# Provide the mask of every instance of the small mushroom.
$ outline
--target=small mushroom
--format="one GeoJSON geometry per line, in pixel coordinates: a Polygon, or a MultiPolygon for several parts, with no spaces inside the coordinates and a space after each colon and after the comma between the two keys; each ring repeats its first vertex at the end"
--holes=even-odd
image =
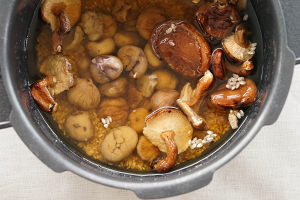
{"type": "Polygon", "coordinates": [[[239,13],[233,5],[218,2],[214,3],[208,2],[199,7],[199,8],[196,14],[197,21],[199,25],[203,31],[207,36],[210,39],[221,39],[231,33],[235,26],[240,22],[241,18],[239,13]]]}
{"type": "Polygon", "coordinates": [[[97,107],[100,102],[100,94],[98,88],[94,85],[92,80],[90,79],[84,79],[78,78],[77,81],[76,85],[68,91],[67,95],[68,97],[68,101],[72,104],[81,108],[82,109],[87,110],[92,109],[97,107]]]}
{"type": "Polygon", "coordinates": [[[99,87],[100,93],[108,97],[117,97],[122,96],[127,93],[128,81],[125,77],[123,77],[118,79],[117,79],[111,82],[107,83],[104,84],[99,87]]]}
{"type": "Polygon", "coordinates": [[[110,162],[119,162],[126,158],[127,157],[133,152],[136,147],[138,140],[138,136],[136,132],[131,128],[126,126],[120,126],[122,127],[115,128],[110,131],[105,137],[101,145],[100,149],[101,153],[106,160],[110,162]]]}
{"type": "Polygon", "coordinates": [[[154,53],[157,57],[165,60],[169,66],[175,71],[185,76],[190,77],[198,77],[202,76],[209,67],[211,54],[211,50],[209,45],[203,37],[197,30],[195,27],[183,21],[176,20],[172,20],[164,23],[156,27],[153,32],[150,40],[152,49],[154,53]]]}
{"type": "Polygon", "coordinates": [[[160,172],[166,172],[168,171],[175,165],[177,157],[177,153],[178,151],[177,146],[174,140],[174,135],[175,135],[174,131],[166,131],[161,134],[161,138],[165,141],[167,148],[167,156],[163,159],[159,160],[157,164],[155,164],[153,168],[157,171],[160,172]]]}
{"type": "Polygon", "coordinates": [[[229,57],[234,60],[242,63],[253,58],[256,49],[257,43],[252,43],[248,40],[247,36],[249,34],[244,25],[239,25],[236,29],[235,33],[227,37],[222,40],[222,45],[224,50],[229,57]]]}
{"type": "Polygon", "coordinates": [[[91,139],[94,135],[94,130],[93,125],[89,117],[89,116],[88,112],[81,111],[77,111],[77,112],[70,114],[67,118],[65,122],[65,128],[68,135],[73,139],[80,142],[85,142],[91,139]]]}
{"type": "Polygon", "coordinates": [[[31,88],[30,92],[33,98],[43,110],[48,111],[56,111],[57,107],[57,104],[51,95],[47,87],[49,85],[47,81],[47,79],[42,79],[33,84],[32,88],[31,88]]]}
{"type": "Polygon", "coordinates": [[[207,70],[204,75],[204,76],[200,78],[195,89],[193,90],[189,82],[183,88],[181,92],[180,98],[184,101],[190,106],[192,106],[196,104],[204,93],[206,92],[213,82],[214,78],[212,73],[208,70],[207,70]]]}
{"type": "Polygon", "coordinates": [[[90,56],[95,57],[101,55],[108,55],[113,53],[115,49],[115,44],[113,39],[111,38],[107,38],[97,42],[88,42],[86,45],[86,49],[87,49],[90,56]]]}
{"type": "Polygon", "coordinates": [[[204,129],[206,127],[206,123],[204,119],[205,118],[200,117],[189,105],[180,99],[177,99],[176,101],[179,106],[184,113],[185,113],[189,120],[195,128],[200,129],[204,129]]]}
{"type": "Polygon", "coordinates": [[[74,85],[74,81],[72,73],[70,72],[72,67],[69,61],[66,57],[59,55],[49,55],[43,62],[40,67],[40,73],[53,78],[51,82],[48,81],[48,85],[47,86],[52,96],[55,96],[67,90],[74,85]]]}
{"type": "Polygon", "coordinates": [[[178,150],[178,154],[184,152],[188,147],[188,142],[192,137],[193,129],[190,123],[186,117],[181,111],[176,108],[172,107],[163,107],[151,113],[146,119],[146,125],[144,128],[143,133],[151,143],[158,147],[162,152],[167,152],[167,147],[164,140],[160,137],[163,132],[172,131],[175,133],[174,139],[178,150]]]}
{"type": "Polygon", "coordinates": [[[146,126],[143,132],[149,141],[160,149],[160,151],[167,153],[167,156],[159,161],[155,166],[154,164],[154,169],[160,172],[165,172],[174,166],[176,161],[177,155],[185,151],[188,147],[188,141],[192,138],[193,130],[188,120],[181,111],[175,108],[169,107],[164,107],[157,110],[150,114],[146,119],[146,126]]]}
{"type": "Polygon", "coordinates": [[[155,110],[161,107],[169,106],[173,106],[173,105],[176,101],[176,100],[179,96],[179,92],[175,90],[165,89],[163,89],[156,92],[152,95],[151,100],[152,110],[155,110]]]}
{"type": "Polygon", "coordinates": [[[87,35],[89,40],[91,41],[95,41],[100,39],[103,35],[105,30],[104,27],[104,21],[102,13],[97,13],[92,11],[88,11],[82,14],[81,19],[80,25],[83,29],[83,30],[87,35]]]}
{"type": "Polygon", "coordinates": [[[90,67],[90,71],[93,78],[95,82],[102,84],[109,82],[109,81],[117,79],[121,74],[123,70],[123,65],[120,59],[114,56],[106,55],[100,55],[102,56],[98,56],[93,59],[92,60],[92,64],[90,67]]]}
{"type": "Polygon", "coordinates": [[[137,79],[143,76],[147,70],[148,64],[146,57],[142,49],[138,47],[130,45],[126,45],[119,49],[118,54],[118,56],[121,60],[125,68],[125,70],[129,72],[129,76],[132,78],[137,78],[137,79]]]}
{"type": "Polygon", "coordinates": [[[226,63],[225,65],[227,69],[234,73],[239,75],[242,76],[246,76],[250,75],[253,69],[254,69],[254,65],[252,61],[248,61],[248,60],[243,63],[239,65],[234,65],[227,62],[226,63]]]}
{"type": "Polygon", "coordinates": [[[224,80],[226,76],[226,67],[224,66],[224,62],[223,53],[222,49],[216,49],[213,53],[211,61],[212,69],[214,75],[219,79],[224,80]]]}
{"type": "Polygon", "coordinates": [[[41,12],[43,20],[49,24],[50,24],[53,34],[52,38],[53,42],[53,48],[55,52],[60,52],[62,49],[62,41],[65,33],[69,32],[72,26],[73,27],[79,19],[81,14],[81,0],[46,0],[42,2],[41,8],[41,12]]]}
{"type": "Polygon", "coordinates": [[[156,25],[166,20],[166,16],[164,15],[164,11],[161,10],[157,8],[151,8],[144,10],[139,16],[137,22],[136,27],[139,33],[144,39],[149,40],[150,37],[152,32],[156,25]]]}
{"type": "Polygon", "coordinates": [[[233,90],[225,87],[225,84],[221,85],[216,91],[211,94],[210,98],[213,105],[218,106],[229,108],[237,108],[242,107],[249,106],[256,100],[257,92],[257,88],[255,84],[252,80],[248,79],[245,79],[245,84],[238,87],[238,89],[233,90]]]}
{"type": "Polygon", "coordinates": [[[80,45],[84,38],[84,34],[80,26],[76,26],[76,28],[71,31],[71,32],[66,35],[63,41],[62,46],[64,50],[64,54],[65,53],[71,54],[73,52],[71,51],[77,50],[77,49],[80,45]]]}
{"type": "Polygon", "coordinates": [[[154,74],[150,74],[152,75],[145,75],[139,79],[137,81],[137,87],[140,92],[141,92],[144,97],[150,97],[154,91],[157,84],[157,76],[154,74]]]}

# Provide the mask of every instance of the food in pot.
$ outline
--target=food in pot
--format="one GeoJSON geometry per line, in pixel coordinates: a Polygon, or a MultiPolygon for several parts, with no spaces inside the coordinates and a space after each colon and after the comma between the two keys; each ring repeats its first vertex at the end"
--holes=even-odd
{"type": "Polygon", "coordinates": [[[248,107],[256,100],[257,88],[255,81],[249,76],[254,68],[256,43],[250,41],[248,24],[240,24],[239,2],[230,0],[192,2],[191,0],[130,0],[102,1],[86,0],[74,5],[78,1],[58,0],[46,0],[42,6],[42,16],[47,24],[42,25],[37,41],[38,78],[32,81],[31,94],[41,109],[51,113],[52,118],[63,132],[65,137],[80,148],[96,162],[103,162],[122,168],[162,173],[171,170],[175,166],[197,157],[210,147],[211,143],[218,141],[225,133],[230,134],[233,129],[237,129],[248,107]]]}

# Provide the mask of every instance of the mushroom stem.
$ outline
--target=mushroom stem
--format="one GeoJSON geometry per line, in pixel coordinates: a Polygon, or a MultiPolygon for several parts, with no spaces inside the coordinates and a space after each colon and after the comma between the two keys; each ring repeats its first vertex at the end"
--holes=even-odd
{"type": "Polygon", "coordinates": [[[57,104],[54,99],[51,95],[47,87],[50,84],[46,81],[50,78],[48,78],[40,80],[33,85],[30,92],[35,101],[36,101],[43,110],[48,111],[56,111],[57,105],[57,104]]]}
{"type": "Polygon", "coordinates": [[[209,88],[212,83],[214,79],[213,74],[208,70],[207,70],[204,75],[199,81],[195,90],[194,89],[194,94],[192,99],[187,102],[186,103],[190,106],[192,106],[196,104],[205,91],[209,88]]]}
{"type": "Polygon", "coordinates": [[[214,75],[219,79],[223,80],[226,76],[226,68],[224,66],[224,62],[223,53],[222,49],[216,49],[213,53],[211,63],[214,75]]]}
{"type": "Polygon", "coordinates": [[[181,109],[185,114],[188,118],[189,120],[195,128],[200,129],[201,129],[205,128],[206,124],[205,120],[201,117],[195,112],[193,110],[189,105],[180,99],[175,100],[181,109]]]}
{"type": "Polygon", "coordinates": [[[249,32],[245,27],[244,25],[240,25],[236,27],[234,37],[235,42],[240,46],[246,48],[250,45],[250,41],[248,40],[249,32]]]}
{"type": "Polygon", "coordinates": [[[60,23],[59,29],[54,31],[52,34],[52,44],[54,52],[61,52],[62,50],[62,45],[63,41],[62,41],[66,33],[68,33],[71,29],[70,21],[66,15],[65,15],[62,11],[58,13],[54,13],[56,14],[58,19],[59,19],[59,25],[60,23]]]}
{"type": "Polygon", "coordinates": [[[162,133],[161,132],[161,137],[164,141],[166,143],[167,149],[167,156],[164,158],[158,161],[158,163],[154,165],[154,169],[159,172],[165,172],[169,170],[175,165],[177,157],[178,151],[177,146],[174,139],[174,135],[175,135],[174,131],[167,131],[162,133]]]}
{"type": "Polygon", "coordinates": [[[254,67],[254,65],[252,61],[246,61],[240,65],[234,65],[230,63],[226,62],[224,62],[225,67],[230,71],[241,76],[246,76],[250,75],[254,67]]]}

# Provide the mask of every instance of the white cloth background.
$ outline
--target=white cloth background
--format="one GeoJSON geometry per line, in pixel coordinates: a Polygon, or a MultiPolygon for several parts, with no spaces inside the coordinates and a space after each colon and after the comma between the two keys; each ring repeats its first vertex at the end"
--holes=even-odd
{"type": "MultiPolygon", "coordinates": [[[[206,187],[193,192],[170,199],[176,199],[181,200],[194,199],[215,200],[219,199],[226,200],[234,200],[238,199],[249,200],[293,200],[300,199],[300,106],[300,66],[296,66],[293,82],[287,102],[279,119],[274,125],[263,128],[247,148],[229,163],[216,172],[212,182],[206,187]]],[[[25,146],[18,137],[12,128],[0,130],[0,200],[66,200],[70,199],[75,200],[86,200],[123,199],[125,200],[138,199],[133,192],[111,188],[90,182],[69,172],[59,174],[52,171],[39,161],[25,146]]]]}

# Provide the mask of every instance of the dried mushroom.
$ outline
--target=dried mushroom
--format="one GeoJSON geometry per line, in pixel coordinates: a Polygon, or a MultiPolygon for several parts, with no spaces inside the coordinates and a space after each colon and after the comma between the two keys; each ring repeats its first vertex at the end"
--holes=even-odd
{"type": "Polygon", "coordinates": [[[65,53],[65,52],[70,53],[78,48],[79,48],[80,45],[84,38],[84,34],[80,26],[76,26],[76,28],[72,30],[69,34],[67,34],[63,41],[62,45],[65,53]]]}
{"type": "Polygon", "coordinates": [[[144,108],[138,108],[134,110],[129,114],[129,126],[134,129],[137,133],[142,133],[145,125],[145,119],[149,114],[148,110],[144,108]]]}
{"type": "Polygon", "coordinates": [[[184,101],[190,106],[192,106],[196,104],[204,93],[206,92],[213,82],[214,78],[212,73],[208,70],[207,70],[204,75],[205,76],[201,77],[197,84],[197,87],[193,90],[190,85],[190,83],[187,83],[183,88],[181,92],[180,98],[184,101]]]}
{"type": "Polygon", "coordinates": [[[257,43],[251,43],[247,38],[249,34],[244,25],[239,25],[236,29],[235,33],[227,37],[222,40],[222,45],[224,50],[229,57],[234,60],[240,62],[244,62],[253,58],[256,49],[257,43]]]}
{"type": "Polygon", "coordinates": [[[171,20],[173,21],[168,21],[156,27],[152,34],[151,39],[151,43],[154,54],[159,58],[164,59],[171,68],[175,71],[185,76],[190,77],[198,77],[202,76],[209,67],[210,58],[211,50],[209,45],[203,37],[197,30],[195,27],[183,21],[175,20],[171,20]]]}
{"type": "Polygon", "coordinates": [[[57,104],[51,95],[47,87],[48,85],[48,83],[46,79],[42,79],[44,80],[39,80],[38,82],[34,83],[30,91],[31,94],[33,98],[43,110],[48,111],[56,111],[57,107],[57,104]]]}
{"type": "Polygon", "coordinates": [[[141,136],[139,139],[137,146],[137,153],[141,159],[149,162],[150,163],[155,159],[158,157],[159,157],[160,153],[159,149],[150,142],[145,136],[141,136]]]}
{"type": "Polygon", "coordinates": [[[252,61],[248,61],[248,60],[243,63],[238,65],[235,65],[228,63],[225,64],[226,68],[230,71],[241,76],[246,76],[250,75],[253,69],[254,69],[254,65],[252,61]]]}
{"type": "Polygon", "coordinates": [[[175,108],[171,107],[163,107],[151,113],[146,119],[146,125],[143,131],[143,133],[147,138],[152,143],[156,146],[163,152],[167,153],[167,147],[164,140],[160,137],[162,133],[168,131],[173,131],[175,134],[174,139],[178,149],[178,154],[184,152],[188,147],[188,142],[192,137],[193,129],[190,123],[184,114],[179,110],[175,108]]]}
{"type": "Polygon", "coordinates": [[[165,89],[161,89],[163,90],[159,90],[152,95],[151,100],[152,110],[155,110],[161,107],[169,106],[173,106],[176,101],[176,98],[177,100],[179,96],[179,92],[175,90],[165,89]]]}
{"type": "Polygon", "coordinates": [[[126,78],[122,77],[122,78],[117,79],[111,82],[107,83],[104,84],[99,87],[100,93],[108,97],[117,97],[125,95],[127,92],[128,82],[126,78]]]}
{"type": "Polygon", "coordinates": [[[40,73],[41,73],[47,76],[52,77],[52,81],[48,81],[48,86],[47,86],[52,96],[55,96],[67,90],[74,85],[74,81],[72,73],[70,72],[72,67],[69,61],[66,57],[59,55],[49,55],[43,62],[40,67],[40,73]]]}
{"type": "Polygon", "coordinates": [[[153,29],[155,28],[155,26],[162,22],[166,20],[166,18],[164,14],[164,11],[157,8],[149,8],[141,13],[138,18],[137,22],[136,27],[139,33],[144,39],[149,40],[150,37],[153,29]]]}
{"type": "Polygon", "coordinates": [[[128,117],[129,112],[129,108],[127,103],[125,99],[121,98],[106,98],[101,102],[100,107],[98,111],[98,117],[101,119],[105,119],[109,116],[112,120],[112,122],[108,125],[112,128],[118,127],[126,124],[128,117]]]}
{"type": "Polygon", "coordinates": [[[94,85],[92,80],[90,79],[84,79],[78,78],[75,86],[69,90],[67,94],[68,100],[70,103],[82,109],[87,110],[92,109],[97,107],[100,102],[100,94],[98,88],[94,85]]]}
{"type": "Polygon", "coordinates": [[[73,139],[80,142],[85,142],[91,139],[94,135],[94,130],[93,125],[89,117],[89,116],[88,112],[80,111],[76,111],[68,116],[66,119],[65,124],[65,128],[68,135],[69,136],[73,139]]]}
{"type": "Polygon", "coordinates": [[[121,74],[123,70],[123,65],[120,59],[114,56],[106,55],[100,55],[102,56],[98,56],[93,59],[92,60],[92,64],[90,67],[90,71],[93,78],[95,82],[102,84],[109,82],[109,81],[117,79],[121,74]]]}
{"type": "Polygon", "coordinates": [[[113,53],[115,49],[115,44],[113,39],[111,38],[108,38],[104,39],[99,42],[88,42],[86,46],[86,47],[88,51],[90,56],[95,57],[101,55],[108,55],[113,53]]]}
{"type": "Polygon", "coordinates": [[[239,13],[233,5],[220,3],[219,2],[213,3],[208,2],[199,7],[199,8],[196,14],[197,21],[199,25],[205,34],[212,39],[216,38],[217,39],[221,39],[231,33],[235,26],[240,22],[241,18],[239,13]]]}
{"type": "Polygon", "coordinates": [[[243,85],[240,85],[238,82],[238,87],[232,90],[225,87],[225,84],[221,85],[217,90],[211,94],[210,98],[213,105],[230,108],[236,108],[248,106],[252,104],[256,99],[257,93],[257,88],[255,84],[252,80],[246,78],[243,85]]]}
{"type": "Polygon", "coordinates": [[[118,54],[118,56],[121,60],[123,64],[126,71],[129,72],[129,76],[132,78],[139,78],[143,76],[147,70],[148,64],[146,57],[142,49],[138,47],[130,45],[126,45],[119,49],[118,54]]]}
{"type": "Polygon", "coordinates": [[[80,17],[81,13],[81,1],[79,0],[46,0],[42,2],[41,8],[41,12],[43,20],[49,24],[50,24],[52,32],[53,48],[55,52],[60,52],[62,47],[62,41],[65,33],[69,32],[71,28],[72,27],[76,24],[80,17]]]}
{"type": "Polygon", "coordinates": [[[120,47],[128,45],[134,45],[136,46],[142,43],[142,39],[140,37],[136,32],[128,31],[122,31],[120,32],[119,32],[114,35],[114,39],[115,43],[118,47],[120,47]]]}
{"type": "Polygon", "coordinates": [[[216,78],[221,79],[221,80],[225,79],[226,75],[226,67],[224,66],[224,62],[223,53],[222,49],[216,49],[213,53],[211,61],[212,69],[213,72],[216,78]]]}
{"type": "Polygon", "coordinates": [[[110,131],[105,137],[101,145],[100,149],[101,153],[106,160],[110,162],[117,162],[121,161],[130,155],[134,150],[137,144],[138,140],[138,136],[136,132],[131,128],[126,126],[120,126],[122,127],[115,128],[110,131]]]}

